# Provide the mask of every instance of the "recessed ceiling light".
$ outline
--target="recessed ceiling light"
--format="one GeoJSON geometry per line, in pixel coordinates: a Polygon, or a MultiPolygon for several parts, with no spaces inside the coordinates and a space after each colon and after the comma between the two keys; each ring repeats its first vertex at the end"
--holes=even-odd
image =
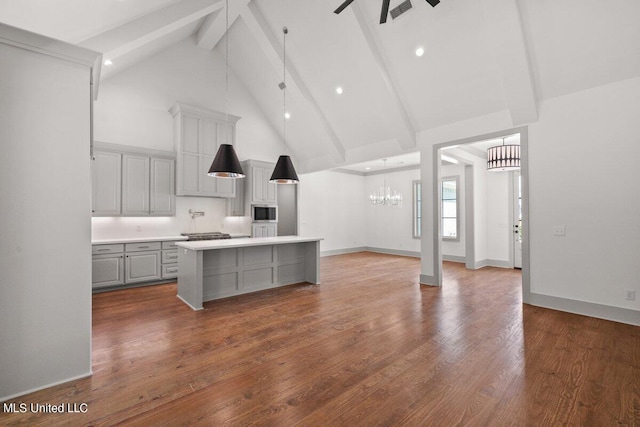
{"type": "Polygon", "coordinates": [[[365,170],[369,170],[372,168],[369,167],[365,167],[365,170]]]}
{"type": "Polygon", "coordinates": [[[343,93],[343,88],[339,86],[337,87],[336,88],[336,93],[339,94],[339,95],[343,93]]]}
{"type": "Polygon", "coordinates": [[[424,55],[425,51],[423,47],[417,47],[415,51],[416,56],[420,57],[424,55]]]}
{"type": "Polygon", "coordinates": [[[110,59],[106,59],[104,62],[105,67],[106,66],[109,66],[113,64],[113,63],[110,59]]]}
{"type": "Polygon", "coordinates": [[[285,112],[284,115],[285,119],[290,119],[291,116],[289,112],[285,112]]]}

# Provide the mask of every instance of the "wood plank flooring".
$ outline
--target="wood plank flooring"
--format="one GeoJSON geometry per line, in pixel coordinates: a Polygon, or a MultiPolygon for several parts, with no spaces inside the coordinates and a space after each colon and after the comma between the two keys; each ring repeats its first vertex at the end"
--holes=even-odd
{"type": "Polygon", "coordinates": [[[562,424],[580,426],[640,426],[640,328],[521,304],[520,271],[489,268],[469,272],[462,264],[444,263],[444,287],[440,289],[418,285],[419,259],[368,253],[361,253],[321,258],[322,285],[303,284],[206,303],[204,311],[194,312],[176,298],[175,284],[96,294],[93,298],[93,376],[21,397],[12,402],[41,403],[88,403],[86,414],[0,414],[1,425],[100,425],[173,426],[180,425],[351,426],[400,425],[537,426],[562,424]]]}

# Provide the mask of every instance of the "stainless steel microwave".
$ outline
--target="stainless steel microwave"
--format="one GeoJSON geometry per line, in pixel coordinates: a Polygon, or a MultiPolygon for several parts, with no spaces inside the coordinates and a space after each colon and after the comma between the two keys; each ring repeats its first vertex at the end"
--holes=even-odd
{"type": "Polygon", "coordinates": [[[253,204],[251,206],[251,216],[253,222],[271,222],[278,223],[277,205],[253,204]]]}

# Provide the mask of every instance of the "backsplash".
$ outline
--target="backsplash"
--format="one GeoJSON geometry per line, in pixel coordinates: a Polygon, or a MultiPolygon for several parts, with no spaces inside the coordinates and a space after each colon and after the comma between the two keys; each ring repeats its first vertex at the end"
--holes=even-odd
{"type": "Polygon", "coordinates": [[[226,199],[202,197],[176,197],[176,216],[162,217],[100,217],[92,218],[92,240],[99,240],[106,239],[160,237],[175,236],[186,233],[220,231],[231,234],[251,234],[251,217],[225,217],[226,211],[226,199]],[[195,211],[204,212],[204,216],[192,218],[189,212],[190,208],[195,211]]]}

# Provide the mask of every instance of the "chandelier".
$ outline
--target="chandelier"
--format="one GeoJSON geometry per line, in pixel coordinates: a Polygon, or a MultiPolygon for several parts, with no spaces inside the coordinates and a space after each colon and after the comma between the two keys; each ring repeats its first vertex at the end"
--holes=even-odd
{"type": "MultiPolygon", "coordinates": [[[[369,199],[370,203],[375,206],[383,206],[402,207],[402,195],[401,193],[391,189],[390,186],[387,186],[386,179],[386,172],[383,181],[383,185],[376,190],[375,190],[370,194],[369,199]]],[[[383,159],[385,172],[386,170],[386,163],[387,159],[383,159]]]]}

